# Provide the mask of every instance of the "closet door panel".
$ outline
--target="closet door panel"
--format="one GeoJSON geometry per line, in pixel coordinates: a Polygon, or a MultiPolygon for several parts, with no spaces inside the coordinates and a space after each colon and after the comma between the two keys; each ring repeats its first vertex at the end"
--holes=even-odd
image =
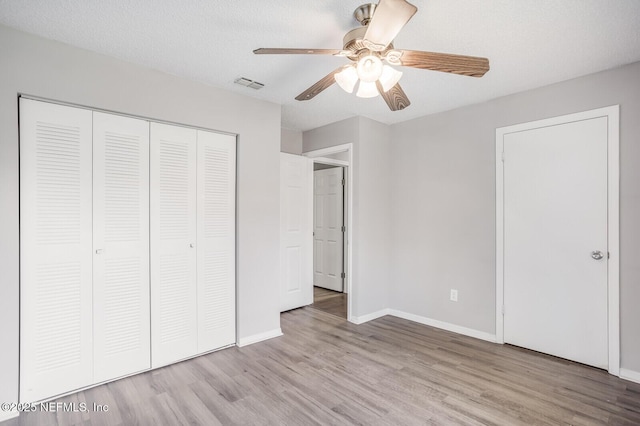
{"type": "Polygon", "coordinates": [[[198,323],[198,352],[205,352],[235,343],[236,338],[235,325],[235,164],[236,142],[234,136],[220,134],[198,130],[197,134],[198,140],[197,172],[198,176],[197,188],[198,200],[197,231],[198,236],[197,253],[198,323]]]}
{"type": "Polygon", "coordinates": [[[94,168],[93,172],[94,232],[94,343],[95,353],[94,379],[96,383],[150,368],[149,267],[149,125],[147,121],[110,114],[93,112],[94,168]]]}
{"type": "Polygon", "coordinates": [[[32,402],[86,386],[92,383],[92,215],[92,120],[91,111],[20,98],[20,219],[21,299],[20,402],[32,402]]]}
{"type": "Polygon", "coordinates": [[[168,364],[197,354],[197,299],[196,274],[196,130],[151,122],[151,187],[151,320],[152,366],[156,367],[168,364]]]}

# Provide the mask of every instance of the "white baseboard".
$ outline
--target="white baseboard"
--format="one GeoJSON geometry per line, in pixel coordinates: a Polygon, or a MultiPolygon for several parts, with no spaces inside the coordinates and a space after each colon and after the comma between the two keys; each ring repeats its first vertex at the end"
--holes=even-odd
{"type": "Polygon", "coordinates": [[[361,324],[371,321],[389,314],[389,309],[383,309],[366,315],[355,317],[357,316],[352,316],[351,322],[358,325],[361,324]]]}
{"type": "Polygon", "coordinates": [[[635,371],[622,368],[620,368],[619,375],[620,378],[637,383],[640,383],[640,372],[635,371]]]}
{"type": "Polygon", "coordinates": [[[394,316],[412,321],[426,325],[460,334],[495,343],[497,342],[496,335],[472,329],[449,323],[397,310],[393,309],[388,309],[388,314],[394,316]]]}
{"type": "Polygon", "coordinates": [[[240,338],[238,341],[237,346],[242,347],[246,346],[263,341],[273,338],[278,337],[283,335],[280,327],[276,329],[272,330],[266,332],[253,335],[246,337],[240,338]]]}
{"type": "Polygon", "coordinates": [[[15,418],[19,416],[19,412],[17,411],[0,411],[0,422],[1,422],[15,418]]]}

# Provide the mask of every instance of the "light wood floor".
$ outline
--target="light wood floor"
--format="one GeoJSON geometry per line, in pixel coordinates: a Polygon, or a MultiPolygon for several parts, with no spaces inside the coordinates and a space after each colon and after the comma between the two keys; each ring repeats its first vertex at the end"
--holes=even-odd
{"type": "Polygon", "coordinates": [[[330,314],[308,307],[281,314],[284,336],[241,348],[231,348],[148,373],[138,375],[66,397],[60,401],[108,404],[108,413],[28,413],[3,425],[147,425],[216,424],[273,425],[361,424],[366,425],[579,425],[640,425],[640,385],[616,378],[603,371],[515,347],[492,344],[388,316],[357,326],[330,314]]]}
{"type": "Polygon", "coordinates": [[[346,319],[347,317],[347,294],[326,289],[314,286],[314,302],[311,307],[340,317],[346,319]]]}

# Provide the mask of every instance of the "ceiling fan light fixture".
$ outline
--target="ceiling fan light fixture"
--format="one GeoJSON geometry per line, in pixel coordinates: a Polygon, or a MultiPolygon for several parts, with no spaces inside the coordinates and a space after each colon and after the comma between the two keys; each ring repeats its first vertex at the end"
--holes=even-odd
{"type": "Polygon", "coordinates": [[[361,81],[371,83],[373,83],[379,79],[381,75],[383,70],[383,66],[382,62],[378,56],[369,54],[360,58],[357,64],[357,74],[361,81]]]}
{"type": "Polygon", "coordinates": [[[354,65],[346,65],[342,71],[334,75],[335,80],[340,87],[347,93],[353,93],[355,86],[358,81],[358,75],[354,65]]]}
{"type": "Polygon", "coordinates": [[[399,81],[403,74],[403,73],[387,65],[384,65],[382,71],[379,81],[381,84],[384,92],[386,92],[396,85],[399,81]]]}
{"type": "Polygon", "coordinates": [[[379,94],[378,90],[376,86],[375,82],[367,82],[361,80],[356,95],[361,98],[372,98],[378,96],[379,94]]]}

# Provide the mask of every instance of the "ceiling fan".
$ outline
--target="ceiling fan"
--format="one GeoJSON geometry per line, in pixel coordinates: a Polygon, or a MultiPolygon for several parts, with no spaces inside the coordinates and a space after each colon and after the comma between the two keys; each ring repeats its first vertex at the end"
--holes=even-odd
{"type": "Polygon", "coordinates": [[[379,4],[365,4],[354,10],[354,16],[363,26],[348,32],[344,37],[342,50],[317,49],[263,48],[255,49],[253,54],[325,54],[349,58],[353,62],[341,67],[328,74],[295,98],[300,101],[310,100],[336,82],[348,93],[352,93],[358,83],[357,96],[365,98],[381,95],[392,111],[402,110],[411,104],[398,82],[403,73],[390,66],[403,66],[451,73],[468,76],[481,77],[489,70],[489,62],[486,58],[410,50],[396,50],[392,43],[399,32],[417,11],[417,7],[404,0],[379,0],[379,4]]]}

